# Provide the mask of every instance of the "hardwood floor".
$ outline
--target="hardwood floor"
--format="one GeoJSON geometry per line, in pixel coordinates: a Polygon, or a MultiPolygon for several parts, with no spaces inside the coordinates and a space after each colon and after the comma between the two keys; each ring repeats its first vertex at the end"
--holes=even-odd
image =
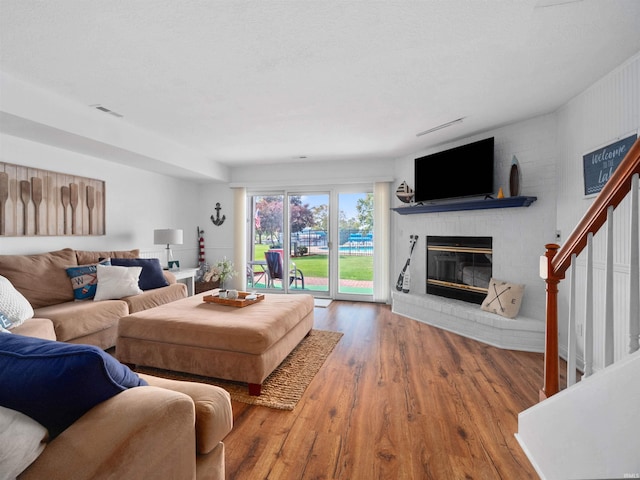
{"type": "Polygon", "coordinates": [[[227,480],[286,479],[392,480],[401,479],[515,479],[538,478],[515,438],[518,413],[536,403],[543,380],[543,354],[501,350],[392,313],[388,305],[334,301],[328,308],[316,308],[314,328],[341,331],[344,335],[293,411],[282,411],[233,402],[235,427],[225,440],[227,480]]]}

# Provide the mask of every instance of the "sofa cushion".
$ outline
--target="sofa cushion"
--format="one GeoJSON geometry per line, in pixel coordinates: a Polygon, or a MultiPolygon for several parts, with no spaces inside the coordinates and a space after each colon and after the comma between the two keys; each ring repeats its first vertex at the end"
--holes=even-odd
{"type": "Polygon", "coordinates": [[[34,312],[32,307],[25,297],[17,290],[8,279],[0,275],[0,328],[9,330],[20,325],[26,320],[34,316],[34,312]]]}
{"type": "Polygon", "coordinates": [[[139,258],[134,259],[124,258],[113,258],[110,264],[117,266],[126,266],[124,267],[137,266],[142,267],[142,271],[139,280],[139,288],[144,291],[164,287],[170,284],[169,283],[163,273],[162,267],[158,258],[151,258],[147,259],[139,258]]]}
{"type": "Polygon", "coordinates": [[[46,428],[31,418],[20,412],[0,406],[0,479],[14,479],[32,463],[44,450],[48,436],[46,428]]]}
{"type": "Polygon", "coordinates": [[[31,255],[0,255],[0,274],[10,280],[14,287],[24,295],[34,309],[46,306],[74,300],[73,291],[65,270],[67,267],[78,265],[75,252],[71,249],[65,249],[46,253],[31,255]]]}
{"type": "Polygon", "coordinates": [[[107,266],[99,264],[96,266],[97,272],[98,283],[94,299],[94,301],[113,299],[119,299],[127,296],[136,295],[143,292],[138,285],[140,275],[142,271],[142,267],[133,267],[107,266]]]}
{"type": "Polygon", "coordinates": [[[116,251],[90,251],[76,250],[75,253],[77,265],[92,264],[98,263],[100,261],[107,258],[135,258],[139,257],[139,249],[132,249],[134,250],[116,251]]]}
{"type": "MultiPolygon", "coordinates": [[[[58,341],[68,342],[91,335],[97,332],[102,332],[116,327],[120,318],[127,315],[129,311],[126,302],[118,300],[106,300],[99,302],[90,301],[84,302],[72,301],[36,309],[36,316],[50,319],[53,324],[58,341]]],[[[81,342],[93,344],[93,342],[81,342]]]]}
{"type": "MultiPolygon", "coordinates": [[[[97,264],[91,264],[87,265],[81,265],[67,268],[66,271],[71,282],[74,294],[74,298],[77,300],[85,300],[94,298],[97,287],[97,264]]],[[[111,265],[110,259],[106,259],[98,263],[102,265],[111,265]]]]}
{"type": "Polygon", "coordinates": [[[21,412],[37,421],[48,429],[51,438],[55,437],[85,413],[96,405],[129,388],[148,384],[143,379],[105,352],[95,346],[71,344],[16,335],[0,333],[0,357],[3,367],[0,371],[0,405],[21,412]]]}

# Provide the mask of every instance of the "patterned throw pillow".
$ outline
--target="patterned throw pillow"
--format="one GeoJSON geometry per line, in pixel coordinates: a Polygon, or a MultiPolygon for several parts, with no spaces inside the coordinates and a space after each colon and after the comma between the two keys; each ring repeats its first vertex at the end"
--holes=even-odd
{"type": "MultiPolygon", "coordinates": [[[[70,279],[74,293],[74,298],[77,300],[85,300],[94,298],[97,287],[97,264],[91,264],[66,268],[66,272],[70,279]]],[[[99,262],[100,265],[110,265],[110,259],[106,259],[99,262]]]]}
{"type": "Polygon", "coordinates": [[[22,324],[25,320],[34,317],[34,312],[32,306],[27,300],[13,285],[7,278],[0,276],[0,331],[9,330],[22,324]]]}
{"type": "Polygon", "coordinates": [[[515,284],[491,278],[487,296],[481,306],[482,310],[494,313],[512,319],[516,317],[520,309],[525,286],[521,284],[515,284]]]}

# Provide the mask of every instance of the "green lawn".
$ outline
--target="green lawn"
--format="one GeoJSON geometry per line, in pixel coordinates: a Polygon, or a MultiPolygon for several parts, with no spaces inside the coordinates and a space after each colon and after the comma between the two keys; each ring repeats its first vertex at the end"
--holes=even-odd
{"type": "MultiPolygon", "coordinates": [[[[340,279],[373,281],[373,256],[358,256],[340,255],[340,279]]],[[[311,255],[309,256],[295,257],[291,259],[306,277],[315,277],[328,278],[327,265],[327,255],[311,255]]],[[[271,248],[267,245],[254,245],[254,259],[264,259],[264,252],[271,248]]]]}

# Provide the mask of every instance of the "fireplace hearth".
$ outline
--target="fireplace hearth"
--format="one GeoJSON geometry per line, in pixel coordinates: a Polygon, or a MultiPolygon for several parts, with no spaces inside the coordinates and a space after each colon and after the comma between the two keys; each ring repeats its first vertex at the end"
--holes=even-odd
{"type": "Polygon", "coordinates": [[[481,304],[487,294],[489,284],[492,274],[492,237],[433,236],[427,236],[427,277],[426,293],[461,300],[477,304],[481,304]]]}

